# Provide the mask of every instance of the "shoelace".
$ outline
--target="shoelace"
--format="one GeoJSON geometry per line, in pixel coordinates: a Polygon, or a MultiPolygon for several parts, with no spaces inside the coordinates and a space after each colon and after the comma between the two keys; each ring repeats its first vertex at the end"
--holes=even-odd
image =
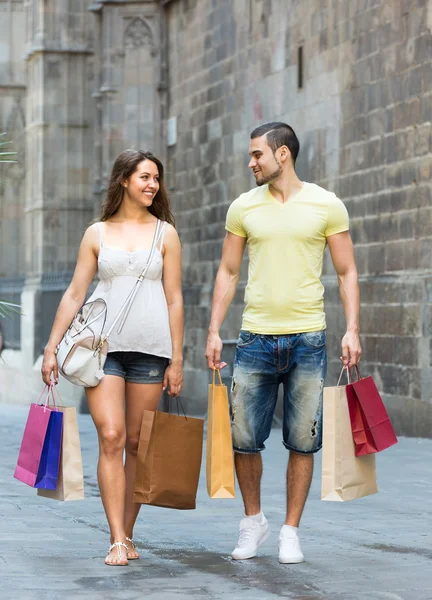
{"type": "Polygon", "coordinates": [[[253,523],[245,529],[241,529],[240,532],[238,543],[238,547],[240,547],[248,544],[253,533],[257,526],[257,523],[253,523]]]}
{"type": "Polygon", "coordinates": [[[292,548],[297,549],[298,547],[298,541],[299,541],[297,537],[287,536],[281,536],[280,539],[280,545],[285,547],[288,546],[292,548]]]}

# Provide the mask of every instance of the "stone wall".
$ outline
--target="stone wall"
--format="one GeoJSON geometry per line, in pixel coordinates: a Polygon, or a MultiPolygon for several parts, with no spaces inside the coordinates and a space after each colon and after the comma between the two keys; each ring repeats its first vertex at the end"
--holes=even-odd
{"type": "MultiPolygon", "coordinates": [[[[177,143],[169,148],[169,171],[175,187],[173,201],[184,246],[186,315],[186,369],[196,384],[190,384],[197,401],[204,395],[206,377],[203,353],[210,313],[211,290],[219,262],[227,207],[236,196],[254,185],[246,165],[249,131],[263,121],[284,120],[295,128],[302,145],[298,169],[300,177],[336,192],[347,204],[361,281],[362,307],[361,327],[364,350],[363,373],[373,374],[382,391],[400,433],[429,435],[432,418],[431,319],[432,295],[431,120],[432,4],[424,1],[380,0],[327,0],[304,2],[283,0],[192,0],[169,2],[166,8],[170,97],[169,116],[177,118],[177,143]],[[303,82],[299,88],[298,48],[302,47],[304,67],[303,82]]],[[[339,366],[339,343],[344,330],[344,317],[330,256],[326,256],[324,274],[328,320],[328,349],[330,360],[328,383],[334,382],[339,366]]],[[[222,330],[230,359],[240,322],[246,273],[244,269],[236,299],[222,330]]]]}
{"type": "MultiPolygon", "coordinates": [[[[293,126],[301,141],[298,175],[338,193],[349,209],[362,290],[362,339],[365,351],[363,371],[375,375],[400,433],[429,435],[432,421],[432,220],[431,216],[432,2],[423,0],[129,0],[109,0],[0,0],[0,126],[14,142],[20,162],[0,169],[7,186],[0,188],[0,297],[22,302],[25,315],[6,324],[11,365],[22,373],[36,368],[59,300],[71,277],[81,233],[100,208],[113,158],[125,147],[144,147],[160,155],[167,165],[167,176],[184,251],[184,292],[186,304],[185,395],[189,411],[205,412],[208,374],[203,357],[209,319],[212,289],[220,258],[226,211],[232,200],[255,184],[247,169],[249,131],[267,120],[283,119],[293,126]]],[[[344,318],[333,268],[327,254],[324,267],[330,364],[328,383],[335,382],[344,318]]],[[[248,262],[245,258],[237,296],[224,325],[225,356],[231,364],[242,312],[248,262]]]]}
{"type": "MultiPolygon", "coordinates": [[[[24,166],[26,162],[25,141],[26,113],[26,70],[23,58],[25,41],[25,13],[22,1],[7,2],[1,1],[0,9],[0,133],[8,132],[6,136],[0,138],[1,141],[13,141],[13,145],[2,148],[17,151],[17,163],[0,165],[0,199],[0,282],[0,298],[7,301],[19,303],[25,275],[25,253],[23,244],[24,234],[25,176],[24,166]]],[[[11,347],[19,347],[20,331],[19,318],[1,324],[11,347]]]]}
{"type": "MultiPolygon", "coordinates": [[[[115,155],[127,147],[145,147],[163,156],[164,146],[160,132],[165,89],[161,84],[159,3],[153,0],[142,0],[123,2],[76,0],[66,3],[59,0],[0,0],[0,131],[6,131],[18,153],[18,164],[1,167],[7,186],[0,188],[0,298],[21,303],[23,314],[3,323],[7,346],[0,372],[0,401],[14,392],[11,386],[19,369],[26,377],[22,395],[25,402],[40,367],[40,357],[49,334],[58,303],[72,276],[80,241],[86,228],[98,212],[115,155]]],[[[70,399],[75,399],[83,393],[74,393],[66,386],[65,391],[70,399]]]]}

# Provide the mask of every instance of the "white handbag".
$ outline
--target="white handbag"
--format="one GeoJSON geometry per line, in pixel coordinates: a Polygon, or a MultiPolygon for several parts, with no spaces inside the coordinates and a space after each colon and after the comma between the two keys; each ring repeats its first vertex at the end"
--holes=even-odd
{"type": "Polygon", "coordinates": [[[140,285],[143,280],[152,261],[154,255],[162,221],[158,220],[148,261],[136,282],[106,334],[103,333],[107,314],[107,306],[104,299],[100,298],[84,304],[76,314],[71,324],[58,345],[56,351],[59,373],[73,384],[85,387],[96,387],[104,376],[103,368],[107,357],[109,345],[108,339],[114,329],[121,319],[117,332],[121,332],[140,285]]]}

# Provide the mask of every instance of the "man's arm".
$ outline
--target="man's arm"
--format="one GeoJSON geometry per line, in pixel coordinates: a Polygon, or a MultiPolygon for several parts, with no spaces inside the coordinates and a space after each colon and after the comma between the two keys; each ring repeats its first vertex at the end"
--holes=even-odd
{"type": "Polygon", "coordinates": [[[221,263],[217,275],[213,295],[212,310],[206,349],[205,355],[208,361],[208,367],[212,369],[217,368],[222,368],[227,363],[221,363],[221,354],[223,345],[219,333],[220,328],[224,320],[230,305],[234,297],[239,278],[240,271],[244,250],[246,243],[246,238],[227,232],[225,238],[223,246],[221,263]]]}
{"type": "Polygon", "coordinates": [[[353,246],[350,234],[346,231],[335,235],[329,236],[327,240],[333,264],[337,273],[341,299],[343,304],[347,325],[347,329],[342,341],[342,355],[341,359],[344,365],[354,366],[360,362],[362,351],[359,336],[359,322],[360,300],[357,269],[355,263],[353,246]]]}

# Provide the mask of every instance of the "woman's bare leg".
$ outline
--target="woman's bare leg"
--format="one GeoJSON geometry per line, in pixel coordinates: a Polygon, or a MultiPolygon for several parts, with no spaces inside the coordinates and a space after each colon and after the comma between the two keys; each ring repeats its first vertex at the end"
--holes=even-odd
{"type": "MultiPolygon", "coordinates": [[[[133,502],[133,491],[136,468],[136,460],[143,413],[144,410],[156,411],[161,397],[162,389],[162,383],[149,384],[129,383],[126,383],[126,431],[127,433],[125,470],[126,482],[124,522],[126,536],[133,540],[133,528],[142,504],[133,502]]],[[[138,553],[129,545],[128,558],[138,558],[138,553]]]]}
{"type": "MultiPolygon", "coordinates": [[[[123,458],[126,440],[125,409],[125,381],[120,377],[107,374],[96,388],[86,388],[86,394],[91,415],[97,429],[99,442],[98,481],[102,500],[111,533],[111,543],[118,542],[125,542],[124,515],[125,479],[123,463],[123,458]]],[[[121,556],[119,560],[117,547],[110,552],[105,561],[111,564],[127,564],[127,556],[126,549],[120,547],[121,556]]]]}

